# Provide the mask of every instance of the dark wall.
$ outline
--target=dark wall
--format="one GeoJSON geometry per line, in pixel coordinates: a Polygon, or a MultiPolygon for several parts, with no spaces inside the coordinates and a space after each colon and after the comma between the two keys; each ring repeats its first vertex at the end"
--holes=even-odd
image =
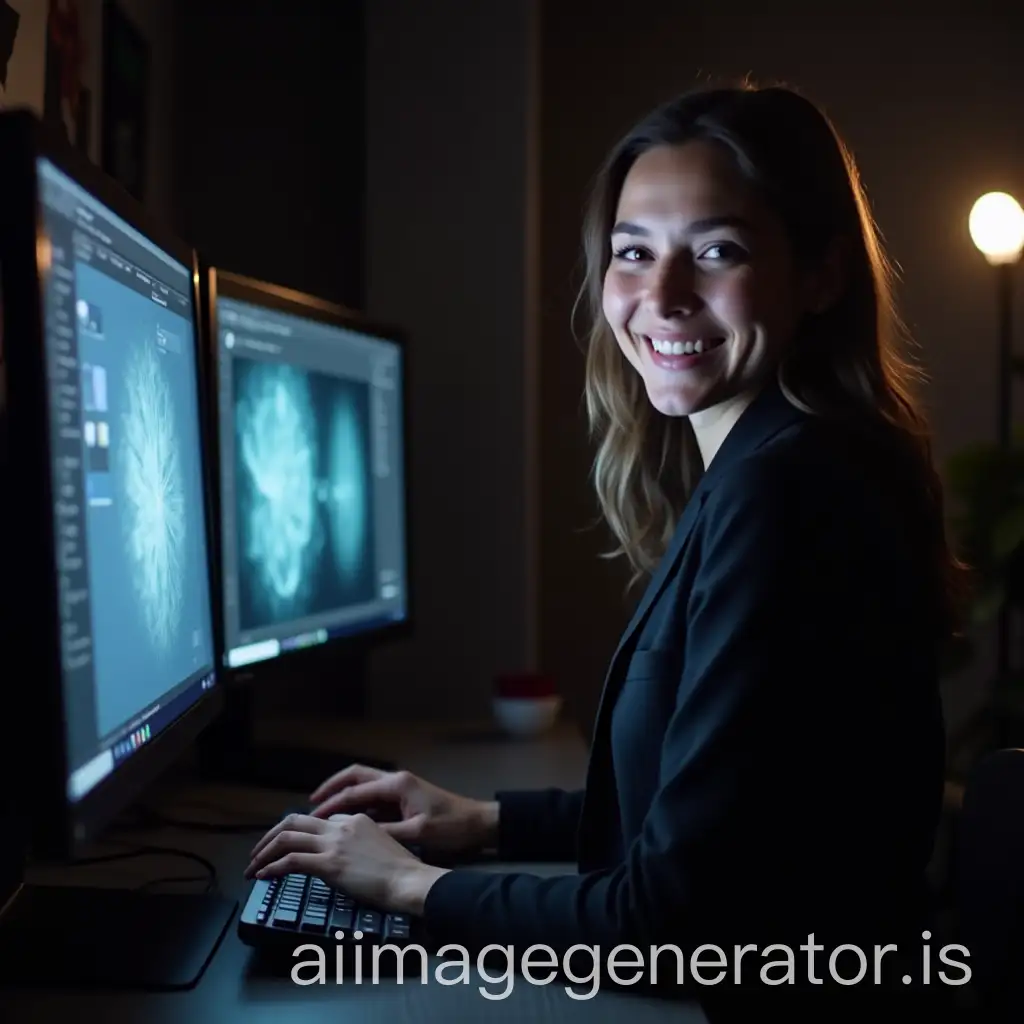
{"type": "Polygon", "coordinates": [[[534,0],[372,0],[368,5],[368,218],[367,251],[368,306],[377,318],[400,321],[409,331],[412,369],[413,582],[417,631],[410,643],[380,651],[372,703],[384,716],[476,719],[488,715],[494,675],[535,667],[536,565],[533,525],[535,494],[535,321],[536,270],[534,125],[537,99],[534,0]]]}
{"type": "Polygon", "coordinates": [[[180,88],[175,127],[174,209],[179,231],[213,261],[229,269],[308,292],[361,309],[363,302],[365,119],[363,3],[350,0],[179,0],[176,4],[175,72],[180,88]]]}

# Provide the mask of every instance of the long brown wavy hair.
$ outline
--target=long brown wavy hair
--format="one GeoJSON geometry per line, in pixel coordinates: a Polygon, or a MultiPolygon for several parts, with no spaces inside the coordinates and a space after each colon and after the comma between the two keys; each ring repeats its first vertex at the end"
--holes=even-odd
{"type": "Polygon", "coordinates": [[[782,218],[795,257],[813,266],[837,238],[846,242],[846,289],[838,301],[800,329],[778,371],[780,387],[793,405],[815,415],[838,411],[888,423],[910,445],[935,516],[934,557],[945,599],[946,626],[957,629],[967,593],[967,572],[948,544],[943,508],[943,489],[932,459],[930,429],[913,389],[924,377],[907,352],[911,340],[897,312],[893,296],[894,272],[884,250],[852,157],[824,113],[797,92],[782,86],[758,87],[748,82],[733,87],[698,89],[656,108],[617,143],[597,175],[585,216],[583,241],[586,273],[579,300],[587,304],[590,325],[586,342],[585,400],[592,432],[598,444],[592,477],[603,515],[618,544],[611,555],[626,556],[638,580],[652,570],[668,545],[683,508],[704,470],[689,419],[661,415],[649,402],[642,380],[622,353],[602,311],[603,282],[610,260],[610,238],[622,185],[636,158],[651,148],[702,139],[719,144],[731,154],[744,177],[782,218]],[[828,344],[806,344],[810,335],[828,344]]]}

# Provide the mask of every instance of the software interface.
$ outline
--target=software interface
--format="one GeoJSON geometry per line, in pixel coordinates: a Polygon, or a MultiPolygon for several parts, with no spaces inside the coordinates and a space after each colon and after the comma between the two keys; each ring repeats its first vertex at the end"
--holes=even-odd
{"type": "Polygon", "coordinates": [[[234,667],[270,659],[289,649],[322,643],[333,637],[404,619],[407,613],[404,506],[401,348],[392,341],[222,295],[217,303],[224,587],[227,664],[234,667]]]}
{"type": "Polygon", "coordinates": [[[51,443],[67,739],[70,759],[69,797],[78,799],[177,717],[213,683],[214,657],[202,484],[201,447],[190,268],[170,257],[89,195],[47,160],[38,165],[46,243],[42,248],[47,360],[50,379],[51,443]]]}

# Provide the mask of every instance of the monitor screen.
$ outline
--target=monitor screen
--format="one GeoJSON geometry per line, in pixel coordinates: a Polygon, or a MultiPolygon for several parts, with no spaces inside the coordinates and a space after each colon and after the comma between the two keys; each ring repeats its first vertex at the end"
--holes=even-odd
{"type": "Polygon", "coordinates": [[[326,318],[226,295],[220,285],[216,307],[224,620],[226,663],[231,669],[267,660],[289,651],[403,622],[408,615],[403,420],[403,353],[399,342],[355,327],[342,327],[326,318]]]}
{"type": "Polygon", "coordinates": [[[138,233],[45,158],[37,163],[45,241],[43,245],[45,345],[49,379],[56,566],[58,571],[69,800],[78,801],[175,721],[214,683],[216,663],[212,618],[194,318],[193,271],[138,233]]]}

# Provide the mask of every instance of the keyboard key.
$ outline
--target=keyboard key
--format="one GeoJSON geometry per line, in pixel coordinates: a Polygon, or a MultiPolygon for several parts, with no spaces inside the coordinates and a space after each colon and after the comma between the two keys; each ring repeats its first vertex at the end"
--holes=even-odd
{"type": "Polygon", "coordinates": [[[388,914],[385,919],[384,926],[384,936],[386,940],[396,942],[406,940],[410,938],[411,928],[411,920],[408,915],[400,914],[388,914]]]}
{"type": "Polygon", "coordinates": [[[300,928],[303,932],[313,932],[322,934],[326,929],[326,913],[314,911],[307,909],[303,916],[300,928]]]}
{"type": "Polygon", "coordinates": [[[364,909],[359,912],[355,925],[355,930],[362,932],[363,940],[374,941],[382,935],[382,914],[377,911],[364,909]]]}
{"type": "Polygon", "coordinates": [[[279,907],[275,913],[273,920],[273,925],[283,927],[294,927],[298,921],[298,915],[297,910],[289,908],[283,908],[279,907]]]}
{"type": "Polygon", "coordinates": [[[354,909],[346,908],[340,908],[336,905],[331,911],[330,924],[330,931],[333,937],[335,931],[344,931],[348,937],[353,929],[354,909]]]}

